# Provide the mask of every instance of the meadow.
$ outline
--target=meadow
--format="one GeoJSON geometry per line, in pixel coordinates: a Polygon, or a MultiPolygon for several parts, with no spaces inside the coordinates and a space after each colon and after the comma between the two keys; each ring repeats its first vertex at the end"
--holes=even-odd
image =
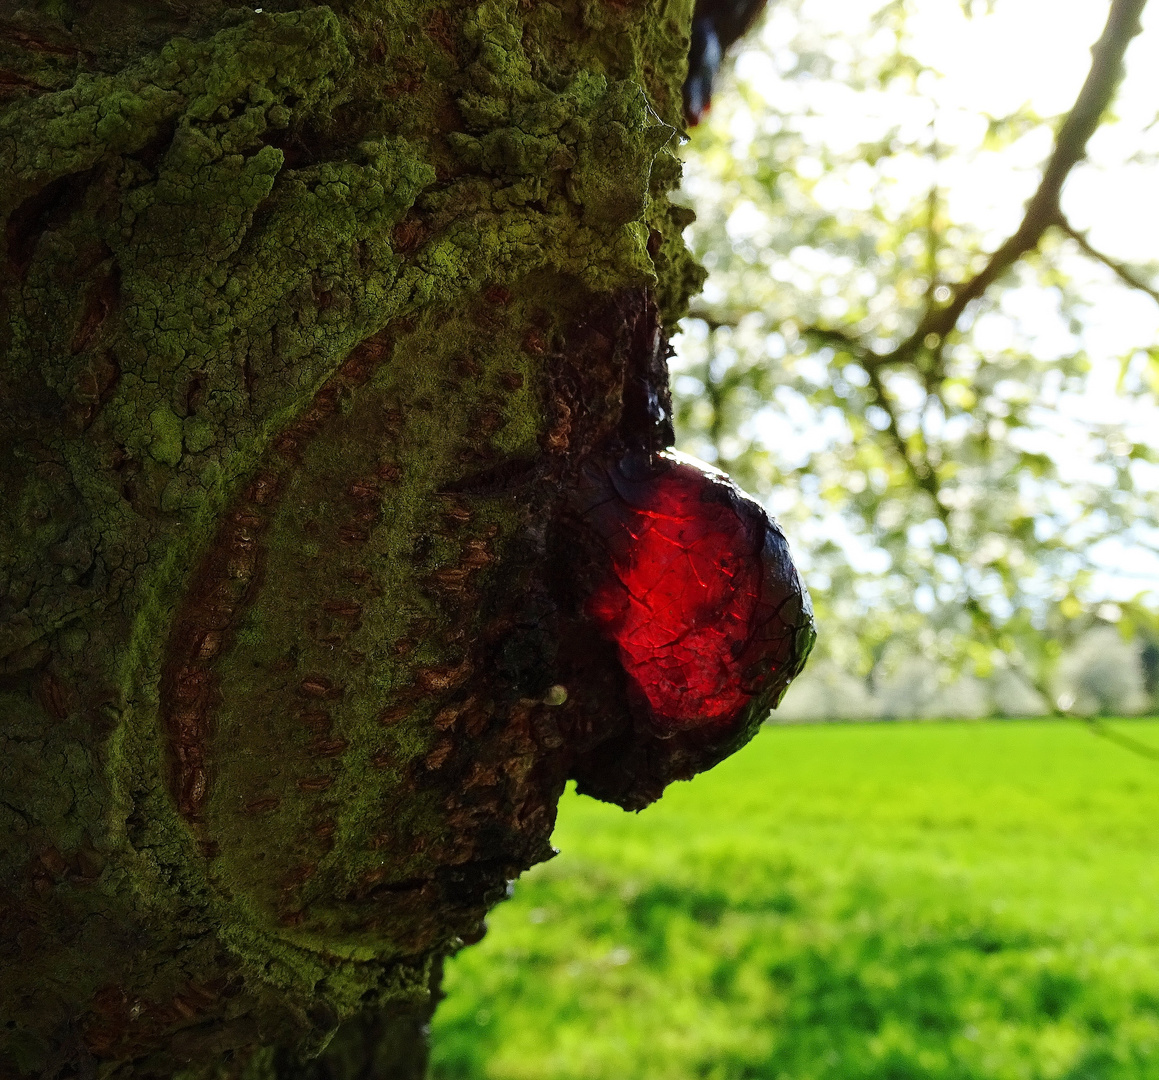
{"type": "MultiPolygon", "coordinates": [[[[1129,752],[1070,722],[1002,722],[771,727],[731,760],[689,783],[674,785],[656,805],[635,816],[568,792],[553,841],[562,854],[517,881],[512,898],[492,914],[487,938],[450,961],[432,1036],[433,1080],[911,1080],[1112,1080],[1159,1077],[1159,763],[1129,752]]],[[[1118,727],[1159,748],[1159,722],[1132,720],[1118,727]]]]}

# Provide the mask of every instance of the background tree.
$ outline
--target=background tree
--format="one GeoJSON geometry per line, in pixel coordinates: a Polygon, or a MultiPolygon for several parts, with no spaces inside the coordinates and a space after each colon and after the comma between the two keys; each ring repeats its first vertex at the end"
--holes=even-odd
{"type": "MultiPolygon", "coordinates": [[[[1066,216],[1060,196],[1100,125],[1113,125],[1124,54],[1140,28],[1141,0],[1110,3],[1084,84],[1068,112],[1041,117],[1025,106],[1007,115],[984,115],[972,100],[939,109],[941,73],[920,59],[913,23],[928,9],[960,6],[895,2],[841,7],[786,1],[771,8],[762,44],[752,38],[708,123],[693,136],[686,187],[700,214],[689,237],[711,277],[679,344],[673,385],[683,446],[731,471],[751,490],[765,492],[805,552],[821,626],[821,657],[875,691],[916,654],[929,658],[920,681],[966,673],[1001,682],[1000,703],[1015,710],[1069,710],[1079,699],[1058,682],[1060,655],[1093,626],[1112,624],[1137,647],[1156,632],[1153,596],[1107,597],[1097,572],[1107,540],[1129,554],[1154,551],[1156,447],[1147,429],[1154,404],[1154,348],[1144,336],[1122,351],[1118,417],[1091,417],[1083,395],[1108,381],[1106,362],[1088,352],[1088,330],[1114,287],[1156,301],[1155,266],[1131,266],[1096,249],[1066,216]],[[998,234],[977,222],[967,188],[986,193],[1015,227],[998,234]],[[1020,190],[1030,196],[1018,221],[1020,190]]],[[[1154,163],[1153,125],[1133,114],[1120,158],[1122,170],[1154,163]]],[[[856,686],[845,692],[836,673],[817,701],[833,714],[870,707],[856,686]]],[[[1003,50],[1000,60],[978,55],[972,66],[980,89],[1010,77],[1003,50]]],[[[962,24],[1005,5],[961,4],[962,24]]],[[[1031,37],[1022,44],[1037,57],[1049,46],[1031,37]]],[[[906,716],[922,704],[909,693],[906,716]]],[[[873,709],[892,707],[878,694],[873,709]]]]}

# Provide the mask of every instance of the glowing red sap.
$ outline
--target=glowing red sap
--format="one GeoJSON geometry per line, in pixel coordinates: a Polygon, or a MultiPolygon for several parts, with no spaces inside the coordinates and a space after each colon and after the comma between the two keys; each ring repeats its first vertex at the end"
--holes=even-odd
{"type": "Polygon", "coordinates": [[[801,666],[812,642],[812,619],[807,594],[789,558],[784,536],[759,505],[742,494],[722,473],[671,451],[641,462],[622,463],[587,475],[603,496],[590,501],[584,517],[594,526],[610,558],[610,570],[587,599],[586,612],[617,645],[621,662],[638,698],[642,695],[653,723],[662,733],[730,723],[759,695],[772,705],[801,666]]]}

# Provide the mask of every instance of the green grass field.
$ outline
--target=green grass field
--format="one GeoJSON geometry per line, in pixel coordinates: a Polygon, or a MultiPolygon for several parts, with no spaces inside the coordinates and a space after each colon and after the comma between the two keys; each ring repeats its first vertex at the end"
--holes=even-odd
{"type": "MultiPolygon", "coordinates": [[[[518,881],[513,899],[492,913],[488,937],[451,961],[433,1031],[433,1077],[437,1080],[651,1080],[781,1078],[788,1080],[990,1080],[1159,1078],[1159,765],[1097,738],[1078,725],[1058,722],[958,723],[767,728],[748,748],[710,773],[670,789],[659,804],[636,816],[570,793],[563,801],[554,842],[563,854],[518,881]]],[[[1123,729],[1159,747],[1159,722],[1132,722],[1123,729]]]]}

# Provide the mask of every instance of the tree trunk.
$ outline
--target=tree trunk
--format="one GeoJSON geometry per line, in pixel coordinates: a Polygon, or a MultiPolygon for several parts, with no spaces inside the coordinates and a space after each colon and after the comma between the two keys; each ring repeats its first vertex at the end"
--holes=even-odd
{"type": "MultiPolygon", "coordinates": [[[[61,0],[32,9],[0,4],[0,196],[6,221],[0,367],[0,1020],[0,1076],[421,1076],[422,1036],[443,956],[480,936],[484,914],[521,870],[549,856],[556,801],[568,777],[626,806],[639,806],[747,739],[768,700],[757,700],[725,737],[649,729],[631,698],[616,645],[585,622],[575,526],[583,463],[633,445],[652,457],[666,442],[664,339],[701,275],[680,242],[689,213],[669,204],[692,0],[499,0],[444,6],[413,0],[339,8],[276,0],[267,8],[61,0]]],[[[807,618],[797,618],[794,650],[805,648],[807,618]]]]}

